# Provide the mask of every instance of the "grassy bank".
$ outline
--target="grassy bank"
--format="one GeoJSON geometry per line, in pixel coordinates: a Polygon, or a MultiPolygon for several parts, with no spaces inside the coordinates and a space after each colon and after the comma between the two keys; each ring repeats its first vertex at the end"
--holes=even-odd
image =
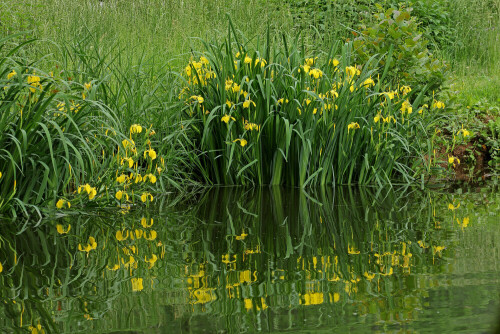
{"type": "MultiPolygon", "coordinates": [[[[0,4],[2,11],[3,33],[32,30],[31,35],[38,38],[49,39],[59,43],[78,40],[78,36],[85,36],[88,31],[97,37],[99,48],[105,51],[118,45],[122,49],[125,56],[134,57],[134,61],[142,57],[159,56],[158,60],[162,65],[180,56],[189,58],[189,54],[192,49],[200,49],[201,43],[198,38],[209,39],[223,39],[227,28],[227,13],[231,14],[232,19],[241,30],[252,36],[261,36],[267,30],[267,22],[272,22],[272,29],[276,31],[287,31],[293,26],[292,16],[286,11],[268,6],[266,1],[255,0],[245,1],[217,0],[151,1],[141,0],[132,2],[120,0],[90,0],[75,2],[64,0],[50,0],[43,3],[29,0],[22,0],[14,3],[10,2],[0,4]]],[[[43,55],[54,50],[42,45],[36,49],[43,55]]]]}
{"type": "Polygon", "coordinates": [[[353,5],[348,1],[212,1],[148,1],[92,0],[75,3],[67,0],[29,1],[0,3],[0,33],[11,38],[3,40],[0,63],[2,152],[0,156],[0,215],[10,216],[48,213],[55,208],[120,206],[124,210],[150,203],[158,192],[189,189],[193,185],[220,184],[281,184],[301,187],[337,183],[381,185],[402,182],[424,182],[432,176],[451,179],[463,173],[475,180],[486,166],[490,175],[498,175],[500,144],[498,114],[499,53],[499,0],[423,1],[398,3],[388,0],[380,2],[365,0],[353,5]]]}

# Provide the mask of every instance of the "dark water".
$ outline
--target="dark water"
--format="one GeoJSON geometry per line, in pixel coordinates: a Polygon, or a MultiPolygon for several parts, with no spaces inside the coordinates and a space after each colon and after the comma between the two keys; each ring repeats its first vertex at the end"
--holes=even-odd
{"type": "Polygon", "coordinates": [[[66,333],[222,333],[286,332],[295,333],[488,333],[494,330],[500,315],[500,197],[497,184],[486,188],[467,191],[424,191],[409,189],[340,188],[308,192],[279,188],[246,190],[237,188],[215,189],[203,194],[182,199],[167,197],[148,210],[132,210],[121,213],[112,210],[95,213],[80,213],[36,224],[6,222],[1,225],[0,246],[0,332],[66,333]]]}

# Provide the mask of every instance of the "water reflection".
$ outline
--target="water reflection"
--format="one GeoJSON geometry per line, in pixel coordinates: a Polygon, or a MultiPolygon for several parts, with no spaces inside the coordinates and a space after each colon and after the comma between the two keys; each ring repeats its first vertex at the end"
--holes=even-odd
{"type": "Polygon", "coordinates": [[[38,226],[3,224],[0,240],[0,300],[0,327],[10,331],[28,329],[34,332],[86,332],[93,329],[102,332],[129,331],[147,333],[198,333],[302,330],[315,331],[397,332],[401,330],[441,332],[489,329],[494,321],[499,302],[500,229],[498,223],[500,200],[496,186],[485,191],[460,194],[427,191],[359,188],[322,189],[314,192],[277,188],[217,188],[193,198],[179,200],[174,206],[170,198],[153,210],[69,216],[43,223],[38,226]]]}

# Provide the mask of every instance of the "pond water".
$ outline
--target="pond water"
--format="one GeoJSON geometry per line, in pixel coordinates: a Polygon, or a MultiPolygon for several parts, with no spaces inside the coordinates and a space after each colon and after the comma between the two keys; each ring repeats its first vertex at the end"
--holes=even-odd
{"type": "Polygon", "coordinates": [[[185,198],[165,197],[147,210],[84,212],[35,223],[3,222],[0,237],[0,332],[65,333],[234,333],[272,332],[307,333],[353,332],[358,333],[488,333],[498,326],[500,314],[500,195],[497,184],[486,188],[440,191],[406,189],[340,188],[311,191],[277,188],[219,188],[185,198]]]}

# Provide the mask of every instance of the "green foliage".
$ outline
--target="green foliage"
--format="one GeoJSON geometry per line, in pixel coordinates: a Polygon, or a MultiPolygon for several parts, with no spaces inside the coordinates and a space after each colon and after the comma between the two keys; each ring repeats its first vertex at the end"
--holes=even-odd
{"type": "Polygon", "coordinates": [[[180,187],[174,180],[182,172],[173,170],[172,166],[177,160],[168,158],[171,153],[172,146],[167,135],[169,127],[166,117],[152,119],[156,116],[149,109],[152,104],[158,108],[158,103],[146,103],[154,93],[139,85],[144,79],[143,68],[139,67],[137,76],[130,76],[131,70],[126,73],[126,81],[119,67],[112,68],[114,64],[98,53],[81,53],[82,49],[62,48],[66,67],[56,64],[50,73],[44,72],[26,58],[18,56],[19,51],[27,43],[16,46],[7,44],[8,40],[18,36],[12,36],[0,41],[0,48],[11,49],[0,57],[0,130],[2,134],[0,138],[0,215],[16,216],[20,213],[28,217],[35,209],[41,215],[39,206],[63,209],[78,206],[102,206],[119,203],[129,209],[131,203],[142,201],[148,203],[154,199],[151,193],[170,186],[180,187]],[[160,138],[152,127],[161,125],[160,138]],[[136,118],[123,117],[128,113],[136,118]]]}
{"type": "MultiPolygon", "coordinates": [[[[0,35],[5,36],[11,35],[23,31],[29,31],[39,26],[40,22],[35,17],[35,15],[31,15],[22,10],[28,6],[32,6],[34,13],[44,9],[44,4],[40,2],[33,3],[28,0],[18,0],[14,2],[10,2],[2,1],[0,4],[0,35]]],[[[17,36],[23,38],[27,38],[26,34],[17,36]]]]}
{"type": "MultiPolygon", "coordinates": [[[[120,202],[113,197],[119,189],[140,197],[140,191],[155,192],[202,182],[226,184],[286,184],[299,185],[331,183],[384,183],[399,175],[410,181],[423,164],[420,156],[431,147],[425,147],[426,132],[438,114],[430,112],[419,118],[414,116],[424,102],[435,105],[430,96],[447,77],[447,66],[430,52],[463,60],[462,69],[468,83],[462,89],[467,97],[474,102],[485,96],[491,104],[497,103],[496,66],[482,67],[485,79],[475,80],[476,70],[487,63],[495,65],[498,59],[498,0],[459,0],[455,5],[447,0],[404,2],[397,11],[395,1],[337,1],[317,0],[276,2],[186,1],[179,5],[173,1],[138,1],[133,4],[120,0],[81,2],[77,4],[66,0],[50,0],[39,3],[22,0],[14,4],[7,2],[0,4],[1,33],[29,29],[33,31],[15,36],[18,44],[34,36],[54,39],[58,42],[29,43],[11,53],[17,43],[3,44],[1,63],[2,108],[2,143],[6,148],[2,152],[0,188],[3,214],[15,215],[29,204],[51,206],[59,199],[72,200],[79,185],[89,184],[96,189],[99,206],[120,202]],[[177,99],[179,86],[186,86],[187,78],[178,76],[177,69],[187,61],[189,47],[199,51],[204,44],[207,50],[208,65],[217,77],[211,79],[216,85],[200,86],[188,81],[188,102],[177,99]],[[335,84],[345,80],[344,68],[356,64],[362,71],[353,84],[382,75],[375,87],[354,87],[354,93],[345,83],[338,85],[335,100],[326,95],[335,84]],[[242,40],[221,42],[225,11],[229,11],[242,31],[257,38],[250,41],[233,32],[242,40]],[[391,90],[388,85],[410,85],[414,92],[380,108],[381,92],[391,90]],[[123,162],[123,139],[132,137],[137,139],[133,168],[127,168],[123,162]],[[300,43],[274,39],[280,29],[305,29],[300,43]],[[393,116],[397,123],[384,124],[387,142],[376,143],[378,129],[372,124],[380,112],[381,119],[393,116]],[[244,89],[252,100],[248,109],[243,107],[244,99],[223,89],[227,79],[244,89]],[[265,59],[264,67],[246,65],[243,58],[236,59],[239,68],[232,69],[235,50],[248,55],[252,60],[265,59]],[[135,188],[135,174],[148,174],[156,170],[157,183],[135,188]],[[318,55],[311,68],[324,74],[317,79],[302,70],[308,55],[318,55]],[[267,41],[263,44],[260,37],[267,27],[247,18],[258,16],[271,20],[267,41]],[[352,45],[330,49],[331,40],[349,39],[357,35],[352,45]],[[414,113],[403,120],[401,110],[403,103],[411,103],[414,113]],[[154,163],[143,156],[152,147],[159,157],[154,163]],[[28,77],[40,77],[40,86],[31,91],[28,77]],[[327,62],[335,56],[341,62],[336,73],[327,62]],[[132,125],[141,125],[145,130],[139,135],[129,133],[132,125]],[[116,176],[127,174],[127,184],[116,184],[116,176]],[[201,96],[205,103],[192,104],[191,96],[201,96]],[[204,37],[212,35],[213,45],[194,37],[204,37]],[[361,129],[345,130],[350,123],[357,123],[361,129]],[[468,18],[479,28],[469,28],[465,23],[468,18]],[[232,121],[227,125],[219,119],[226,115],[232,121]],[[208,113],[205,117],[198,113],[202,105],[208,113]],[[361,21],[362,33],[353,30],[361,21]],[[43,149],[38,147],[50,141],[54,143],[43,149]],[[18,75],[6,80],[13,69],[18,75]],[[118,134],[111,139],[106,129],[118,134]],[[473,67],[464,66],[477,59],[473,67]],[[88,92],[83,83],[92,84],[88,92]],[[197,13],[197,21],[192,20],[192,13],[197,13]],[[28,127],[28,119],[37,121],[28,127]],[[16,194],[12,191],[16,180],[16,194]]],[[[483,138],[494,138],[494,125],[483,138]]]]}
{"type": "Polygon", "coordinates": [[[450,27],[453,28],[450,32],[453,36],[454,44],[449,47],[448,55],[450,59],[458,63],[464,63],[468,65],[481,65],[486,67],[499,66],[500,62],[500,32],[498,27],[500,26],[500,0],[460,0],[449,2],[448,10],[451,17],[450,27]]]}
{"type": "Polygon", "coordinates": [[[421,89],[428,84],[429,92],[438,89],[446,77],[447,65],[442,61],[433,56],[427,47],[428,42],[424,37],[415,18],[411,16],[411,9],[405,8],[396,9],[392,8],[385,10],[380,6],[376,6],[379,11],[374,16],[378,22],[372,26],[361,25],[361,34],[355,39],[353,44],[357,54],[357,60],[364,63],[374,54],[386,54],[393,47],[394,49],[390,61],[389,70],[393,84],[410,85],[415,88],[421,89]]]}
{"type": "Polygon", "coordinates": [[[422,0],[416,1],[407,1],[406,7],[412,7],[412,15],[416,17],[419,23],[419,27],[423,32],[425,36],[429,41],[429,48],[435,52],[443,51],[439,53],[444,56],[454,44],[463,42],[456,40],[457,27],[452,23],[452,15],[450,8],[455,1],[443,0],[436,1],[422,0]]]}
{"type": "MultiPolygon", "coordinates": [[[[296,30],[302,31],[311,29],[311,32],[318,32],[322,38],[337,40],[343,38],[351,36],[348,29],[355,26],[361,21],[366,21],[370,22],[372,18],[371,14],[375,3],[380,3],[380,1],[368,0],[364,0],[356,1],[354,5],[352,1],[346,0],[338,0],[334,1],[328,0],[286,0],[285,2],[288,6],[294,20],[296,30]]],[[[385,0],[381,2],[385,5],[392,1],[385,0]]]]}
{"type": "MultiPolygon", "coordinates": [[[[479,193],[475,188],[470,191],[417,191],[413,188],[387,187],[328,187],[311,191],[273,187],[244,188],[240,187],[214,188],[197,196],[181,199],[170,196],[164,204],[125,214],[88,215],[77,214],[37,223],[21,221],[17,224],[3,224],[0,236],[0,295],[8,302],[0,304],[0,323],[4,332],[27,332],[39,324],[46,333],[68,333],[96,331],[100,333],[140,331],[147,333],[152,328],[168,322],[167,332],[176,333],[187,322],[191,332],[207,331],[207,318],[211,319],[210,332],[250,330],[257,332],[270,311],[288,320],[273,324],[273,331],[303,330],[305,322],[319,321],[330,330],[342,331],[355,311],[375,325],[390,316],[396,319],[401,312],[411,312],[417,306],[439,319],[437,331],[443,328],[443,319],[456,324],[456,312],[463,309],[463,296],[457,296],[453,308],[444,314],[428,307],[429,297],[436,289],[435,284],[423,284],[418,290],[413,287],[425,275],[424,281],[449,282],[448,277],[472,276],[479,269],[493,268],[500,260],[500,253],[484,256],[491,245],[484,242],[485,234],[494,242],[500,241],[497,217],[491,214],[500,209],[498,186],[493,184],[479,193]],[[97,246],[87,252],[79,250],[79,245],[85,246],[92,236],[97,246]],[[318,307],[339,317],[325,320],[318,316],[318,307]],[[460,208],[450,211],[448,204],[459,204],[460,208]],[[457,265],[448,266],[451,256],[457,265]],[[175,200],[181,200],[177,206],[169,207],[175,200]],[[461,256],[466,248],[471,256],[461,256]],[[179,308],[179,313],[164,310],[179,308]],[[402,297],[412,303],[400,303],[402,297]],[[369,307],[359,308],[360,302],[369,307]],[[289,317],[291,311],[298,315],[289,317]]],[[[488,282],[497,278],[496,272],[489,272],[469,281],[484,283],[468,291],[477,307],[497,301],[488,282]]],[[[429,329],[428,325],[403,319],[401,324],[416,329],[429,329]]],[[[475,320],[486,329],[490,322],[489,316],[475,320]]],[[[491,310],[492,320],[496,310],[491,310]]]]}
{"type": "Polygon", "coordinates": [[[175,93],[177,89],[177,73],[172,72],[168,62],[161,56],[148,57],[144,55],[138,59],[120,49],[118,45],[109,49],[100,47],[100,42],[95,35],[87,31],[71,44],[59,48],[62,67],[66,69],[65,74],[84,82],[97,78],[99,83],[94,90],[94,98],[113,110],[119,119],[123,129],[128,129],[135,124],[143,125],[145,132],[154,133],[147,138],[151,146],[155,148],[163,159],[161,164],[162,176],[159,180],[162,191],[171,186],[181,190],[181,184],[185,184],[189,181],[186,176],[184,170],[179,170],[178,165],[185,165],[183,151],[177,146],[179,142],[176,137],[178,134],[179,108],[175,93]]]}
{"type": "Polygon", "coordinates": [[[495,176],[500,172],[500,107],[484,102],[478,102],[467,107],[457,106],[456,113],[447,124],[443,125],[444,129],[453,134],[453,142],[458,141],[458,144],[469,143],[468,148],[468,160],[465,162],[473,166],[475,165],[478,153],[484,156],[484,161],[495,176]],[[466,128],[472,135],[468,138],[464,138],[460,130],[466,128]]]}
{"type": "Polygon", "coordinates": [[[425,129],[432,118],[420,107],[424,91],[409,93],[409,86],[400,91],[391,91],[385,80],[391,61],[386,62],[383,75],[377,83],[373,82],[377,60],[372,56],[363,67],[363,71],[351,65],[352,46],[346,43],[340,51],[337,44],[329,53],[306,58],[297,41],[291,43],[287,38],[283,39],[283,48],[273,45],[270,37],[252,52],[248,44],[239,42],[238,35],[230,33],[224,44],[206,44],[206,51],[186,67],[186,86],[180,94],[185,104],[183,129],[193,150],[200,155],[194,159],[199,174],[205,182],[220,184],[284,184],[298,186],[338,183],[389,183],[397,176],[403,177],[406,182],[413,180],[416,166],[422,166],[420,141],[414,139],[425,138],[425,129]],[[411,95],[413,105],[408,102],[411,95]]]}
{"type": "MultiPolygon", "coordinates": [[[[0,213],[15,216],[18,209],[28,216],[28,206],[34,206],[50,201],[54,201],[59,193],[66,192],[78,185],[81,180],[88,180],[99,174],[104,162],[98,154],[114,141],[101,135],[100,129],[119,128],[113,113],[101,104],[84,99],[83,94],[88,94],[88,89],[78,82],[67,81],[44,72],[35,68],[35,64],[16,56],[17,47],[0,57],[0,108],[1,112],[0,125],[0,147],[0,167],[2,174],[0,181],[0,213]]],[[[0,41],[0,48],[6,46],[8,38],[0,41]]]]}
{"type": "MultiPolygon", "coordinates": [[[[205,38],[209,36],[222,36],[219,31],[224,31],[226,25],[225,16],[231,12],[232,18],[241,30],[252,35],[264,34],[269,22],[278,31],[287,30],[292,22],[287,12],[268,5],[267,1],[255,0],[242,1],[224,0],[136,0],[132,3],[127,0],[87,0],[83,1],[63,0],[47,0],[43,1],[17,0],[0,3],[0,15],[8,17],[16,17],[18,21],[27,23],[11,25],[15,31],[26,29],[33,30],[33,36],[40,39],[48,39],[62,45],[78,41],[80,36],[88,30],[97,36],[100,50],[108,50],[118,43],[122,49],[122,56],[133,57],[136,63],[142,58],[160,57],[162,65],[168,62],[176,63],[178,55],[186,55],[192,47],[197,48],[201,47],[196,38],[205,38]],[[259,20],[251,20],[252,17],[259,17],[259,20]]],[[[48,44],[43,44],[32,51],[44,55],[52,51],[48,44]]]]}

